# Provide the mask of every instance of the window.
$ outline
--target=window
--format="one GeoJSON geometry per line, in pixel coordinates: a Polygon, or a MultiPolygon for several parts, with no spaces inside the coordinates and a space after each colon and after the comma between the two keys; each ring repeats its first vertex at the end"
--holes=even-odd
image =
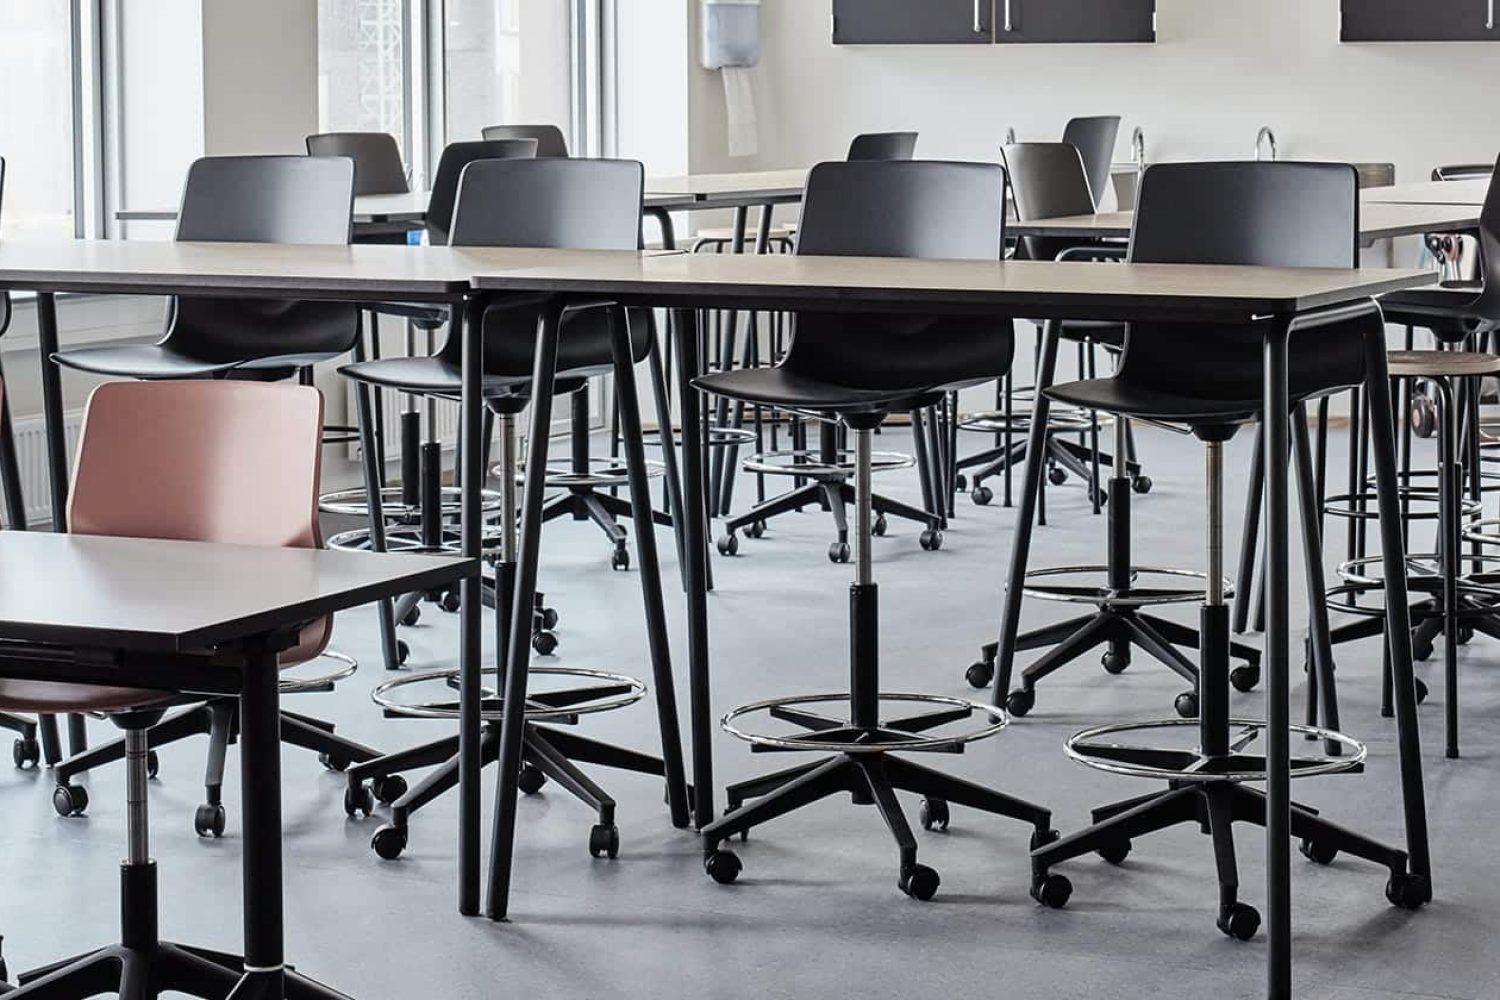
{"type": "MultiPolygon", "coordinates": [[[[572,119],[572,35],[573,13],[570,4],[559,0],[446,0],[443,13],[444,105],[447,141],[478,139],[484,126],[496,124],[555,124],[570,134],[572,119]]],[[[570,149],[578,145],[570,136],[570,149]]]]}
{"type": "Polygon", "coordinates": [[[383,132],[394,135],[404,152],[412,142],[407,112],[406,0],[318,0],[319,131],[350,131],[383,132]]]}
{"type": "Polygon", "coordinates": [[[74,230],[74,156],[71,4],[62,2],[0,3],[0,153],[7,161],[3,209],[3,233],[9,237],[72,237],[74,230]]]}

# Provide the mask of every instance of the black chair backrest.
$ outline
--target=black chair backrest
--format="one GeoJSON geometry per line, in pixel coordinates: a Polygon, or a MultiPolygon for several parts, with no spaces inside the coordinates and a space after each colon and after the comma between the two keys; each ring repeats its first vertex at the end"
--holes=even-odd
{"type": "MultiPolygon", "coordinates": [[[[1069,143],[1018,143],[1005,146],[1002,154],[1019,221],[1092,214],[1096,208],[1078,148],[1069,143]]],[[[1052,260],[1064,249],[1081,243],[1077,239],[1025,236],[1018,241],[1017,259],[1052,260]]]]}
{"type": "Polygon", "coordinates": [[[175,238],[180,241],[210,241],[321,244],[347,243],[350,237],[353,193],[354,161],[346,157],[312,157],[289,155],[203,157],[190,166],[179,211],[175,238]]]}
{"type": "Polygon", "coordinates": [[[507,139],[458,142],[449,144],[443,151],[434,175],[426,215],[426,227],[430,244],[445,245],[450,242],[450,231],[456,203],[460,179],[466,166],[476,161],[486,159],[530,159],[536,157],[537,143],[535,139],[507,139]]]}
{"type": "MultiPolygon", "coordinates": [[[[190,165],[183,192],[175,239],[184,241],[308,244],[347,244],[350,238],[355,163],[347,157],[274,155],[205,157],[190,165]]],[[[187,355],[219,363],[275,356],[339,354],[350,349],[358,330],[358,309],[353,303],[180,297],[174,301],[165,342],[187,355]]]]}
{"type": "Polygon", "coordinates": [[[1074,145],[1078,150],[1083,162],[1095,205],[1099,202],[1108,186],[1119,127],[1121,120],[1119,116],[1095,116],[1074,118],[1067,121],[1061,141],[1074,145]]]}
{"type": "MultiPolygon", "coordinates": [[[[541,158],[537,159],[484,159],[470,163],[462,173],[453,220],[451,246],[522,247],[586,250],[637,250],[644,193],[644,168],[639,162],[622,160],[541,158]]],[[[484,318],[486,375],[520,377],[531,375],[536,327],[536,312],[501,306],[488,309],[484,318]]],[[[585,309],[566,316],[559,341],[557,371],[575,375],[605,369],[613,362],[606,309],[585,309]]],[[[643,317],[630,317],[634,357],[642,360],[649,345],[643,317]]],[[[457,363],[460,345],[450,336],[443,349],[444,355],[457,363]]]]}
{"type": "Polygon", "coordinates": [[[483,128],[481,134],[484,140],[525,139],[534,139],[537,143],[536,158],[565,158],[569,156],[567,141],[561,129],[554,125],[494,125],[483,128]]]}
{"type": "Polygon", "coordinates": [[[394,137],[384,132],[331,132],[309,135],[305,140],[308,154],[312,156],[348,156],[355,164],[354,195],[403,194],[410,190],[399,147],[394,137]]]}
{"type": "MultiPolygon", "coordinates": [[[[997,164],[924,161],[825,162],[813,168],[808,178],[798,230],[798,255],[856,256],[999,261],[1004,239],[1004,170],[997,164]]],[[[916,316],[804,313],[797,316],[797,332],[783,366],[821,380],[852,387],[925,389],[999,377],[1009,369],[1013,344],[1009,322],[916,316]]]]}
{"type": "Polygon", "coordinates": [[[1485,163],[1473,164],[1440,165],[1434,168],[1431,175],[1432,182],[1440,182],[1463,180],[1467,180],[1490,177],[1493,171],[1493,165],[1485,163]]]}
{"type": "Polygon", "coordinates": [[[847,161],[872,160],[910,160],[913,156],[918,137],[917,132],[885,132],[883,133],[868,133],[857,135],[852,141],[846,157],[847,161]]]}
{"type": "MultiPolygon", "coordinates": [[[[1358,260],[1358,176],[1352,164],[1269,162],[1168,163],[1149,166],[1142,178],[1129,254],[1131,262],[1326,268],[1353,268],[1358,260]]],[[[1255,327],[1133,323],[1118,376],[1175,393],[1215,399],[1257,400],[1262,392],[1263,333],[1255,327]]],[[[1359,330],[1320,329],[1306,339],[1293,337],[1289,358],[1291,391],[1295,399],[1359,383],[1363,377],[1363,344],[1359,330]]]]}

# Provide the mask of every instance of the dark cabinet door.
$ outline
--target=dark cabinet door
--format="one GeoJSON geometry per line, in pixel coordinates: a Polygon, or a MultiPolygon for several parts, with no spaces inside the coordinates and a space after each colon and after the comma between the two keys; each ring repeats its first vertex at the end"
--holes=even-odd
{"type": "Polygon", "coordinates": [[[995,0],[995,39],[999,43],[1155,42],[1155,0],[995,0]]]}
{"type": "Polygon", "coordinates": [[[1439,41],[1500,40],[1500,20],[1500,3],[1495,0],[1342,0],[1341,40],[1348,42],[1375,41],[1439,41]]]}
{"type": "Polygon", "coordinates": [[[835,44],[968,44],[993,42],[994,0],[833,0],[833,40],[835,44]]]}

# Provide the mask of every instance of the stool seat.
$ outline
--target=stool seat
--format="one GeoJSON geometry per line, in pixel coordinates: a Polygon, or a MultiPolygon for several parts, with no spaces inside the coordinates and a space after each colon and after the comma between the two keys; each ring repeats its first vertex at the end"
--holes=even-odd
{"type": "Polygon", "coordinates": [[[1500,357],[1485,352],[1415,351],[1392,351],[1387,354],[1389,374],[1393,377],[1469,377],[1500,374],[1500,357]]]}
{"type": "MultiPolygon", "coordinates": [[[[1391,318],[1395,315],[1462,318],[1480,301],[1484,289],[1481,283],[1450,283],[1425,286],[1393,292],[1381,297],[1380,302],[1383,311],[1392,322],[1398,322],[1391,318]]],[[[1481,320],[1485,317],[1473,313],[1473,318],[1481,320]]]]}
{"type": "Polygon", "coordinates": [[[1074,406],[1160,422],[1195,424],[1199,423],[1234,424],[1252,420],[1259,412],[1262,402],[1258,399],[1233,400],[1193,397],[1182,390],[1167,392],[1117,378],[1100,378],[1063,384],[1043,390],[1050,399],[1074,406]]]}
{"type": "Polygon", "coordinates": [[[940,389],[925,387],[898,387],[886,389],[840,385],[781,367],[741,369],[705,375],[693,380],[697,388],[733,399],[779,407],[846,412],[866,412],[880,410],[907,410],[925,408],[941,401],[943,394],[940,389]]]}
{"type": "Polygon", "coordinates": [[[147,380],[197,378],[230,372],[255,372],[280,378],[300,368],[330,360],[342,353],[322,352],[292,355],[214,360],[186,353],[166,344],[120,344],[76,349],[55,353],[51,358],[62,366],[89,373],[147,380]]]}
{"type": "MultiPolygon", "coordinates": [[[[432,356],[384,358],[354,363],[338,368],[339,374],[360,382],[424,394],[458,397],[462,391],[462,368],[441,354],[432,356]]],[[[487,398],[513,395],[530,383],[530,377],[498,376],[484,374],[481,393],[487,398]]],[[[608,366],[559,373],[556,384],[558,394],[575,391],[587,377],[608,372],[608,366]]]]}
{"type": "Polygon", "coordinates": [[[169,705],[183,699],[171,692],[125,687],[111,687],[36,680],[0,679],[0,709],[13,712],[32,712],[46,714],[85,713],[92,712],[111,713],[169,705]]]}

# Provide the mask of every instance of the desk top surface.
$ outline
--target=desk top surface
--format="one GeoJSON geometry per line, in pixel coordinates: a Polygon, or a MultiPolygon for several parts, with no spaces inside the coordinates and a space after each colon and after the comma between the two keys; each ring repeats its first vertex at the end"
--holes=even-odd
{"type": "MultiPolygon", "coordinates": [[[[1370,202],[1360,205],[1360,234],[1362,239],[1371,240],[1475,227],[1479,217],[1479,205],[1370,202]]],[[[1120,211],[1087,215],[1038,219],[1008,224],[1007,231],[1012,235],[1029,235],[1092,238],[1124,238],[1130,235],[1133,224],[1133,212],[1120,211]]]]}
{"type": "Polygon", "coordinates": [[[1361,199],[1367,203],[1392,203],[1442,205],[1464,205],[1479,206],[1483,205],[1489,185],[1489,179],[1479,178],[1459,181],[1412,183],[1368,188],[1361,191],[1361,199]]]}
{"type": "Polygon", "coordinates": [[[261,547],[166,540],[73,535],[0,530],[0,638],[144,652],[185,652],[297,625],[383,597],[449,585],[474,569],[474,561],[444,556],[386,555],[346,551],[261,547]]]}

